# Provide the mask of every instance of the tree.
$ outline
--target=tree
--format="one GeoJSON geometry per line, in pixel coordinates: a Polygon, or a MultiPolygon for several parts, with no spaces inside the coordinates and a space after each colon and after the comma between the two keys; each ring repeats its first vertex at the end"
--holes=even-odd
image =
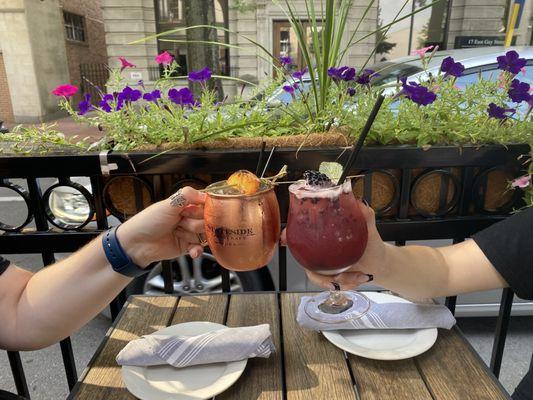
{"type": "Polygon", "coordinates": [[[385,36],[384,31],[379,31],[377,34],[377,42],[376,53],[379,54],[388,54],[396,45],[396,43],[394,43],[387,41],[387,37],[385,36]]]}
{"type": "MultiPolygon", "coordinates": [[[[210,28],[195,28],[186,31],[187,42],[187,64],[189,70],[198,70],[207,67],[215,74],[220,74],[219,51],[219,46],[200,42],[218,42],[217,30],[210,28]]],[[[187,26],[208,25],[216,25],[214,0],[195,0],[193,1],[184,1],[184,18],[187,26]]],[[[218,100],[222,100],[224,96],[222,85],[220,79],[211,79],[208,84],[210,89],[216,89],[218,100]]],[[[196,94],[200,93],[201,87],[198,83],[189,82],[191,90],[196,94]]]]}
{"type": "MultiPolygon", "coordinates": [[[[376,54],[388,54],[396,45],[396,43],[388,42],[387,39],[388,39],[385,33],[385,30],[379,30],[376,35],[376,54]]],[[[377,10],[378,16],[378,29],[384,24],[381,18],[381,8],[379,5],[377,10]]],[[[420,0],[423,1],[425,0],[420,0]]]]}

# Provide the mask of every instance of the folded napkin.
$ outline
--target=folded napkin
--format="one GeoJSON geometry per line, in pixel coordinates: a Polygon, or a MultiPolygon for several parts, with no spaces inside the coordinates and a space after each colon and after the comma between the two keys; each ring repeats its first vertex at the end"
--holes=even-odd
{"type": "Polygon", "coordinates": [[[195,336],[185,337],[151,334],[129,342],[117,355],[116,360],[119,365],[140,366],[148,366],[168,364],[180,368],[194,365],[221,362],[230,362],[255,357],[268,358],[275,349],[271,337],[270,328],[268,324],[254,326],[223,329],[195,336]]]}
{"type": "Polygon", "coordinates": [[[350,309],[338,314],[326,314],[319,310],[318,306],[330,295],[328,291],[315,296],[303,296],[298,309],[297,321],[302,327],[312,330],[318,330],[322,331],[331,330],[358,329],[406,329],[439,328],[450,329],[457,322],[446,306],[430,304],[402,303],[377,303],[369,299],[370,305],[367,312],[362,317],[355,319],[351,318],[350,309]],[[313,319],[310,315],[319,317],[320,321],[313,319]],[[312,298],[314,301],[305,306],[312,298]]]}

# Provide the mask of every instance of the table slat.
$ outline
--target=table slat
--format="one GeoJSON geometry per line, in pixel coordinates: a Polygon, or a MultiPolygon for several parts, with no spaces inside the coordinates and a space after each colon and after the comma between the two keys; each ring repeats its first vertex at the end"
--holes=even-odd
{"type": "Polygon", "coordinates": [[[245,295],[233,295],[230,299],[227,322],[227,326],[248,326],[266,323],[270,324],[274,344],[277,351],[267,359],[263,358],[257,358],[249,359],[245,370],[239,381],[216,398],[221,399],[232,399],[277,400],[282,399],[281,362],[281,351],[278,302],[276,294],[249,294],[245,295]]]}
{"type": "Polygon", "coordinates": [[[109,399],[118,400],[132,400],[136,398],[125,389],[121,375],[121,368],[115,361],[116,356],[129,341],[136,339],[143,335],[152,333],[167,326],[176,306],[177,297],[131,297],[126,306],[127,308],[113,330],[99,355],[84,378],[76,395],[75,399],[98,400],[105,400],[109,399]]]}
{"type": "Polygon", "coordinates": [[[432,400],[432,397],[427,388],[413,360],[411,359],[392,361],[384,361],[368,359],[349,354],[349,361],[355,380],[359,395],[360,400],[432,400]]]}
{"type": "Polygon", "coordinates": [[[221,324],[225,323],[224,318],[228,300],[228,297],[223,295],[215,295],[211,296],[207,295],[205,296],[189,296],[180,298],[176,311],[172,320],[171,325],[188,322],[197,321],[208,321],[221,324]]]}
{"type": "Polygon", "coordinates": [[[435,399],[442,400],[458,399],[463,400],[498,400],[510,398],[483,365],[481,360],[474,354],[472,349],[458,333],[455,329],[450,331],[439,329],[439,337],[432,349],[417,357],[415,361],[418,365],[420,371],[435,399]]]}
{"type": "Polygon", "coordinates": [[[316,400],[325,399],[355,399],[355,392],[348,367],[343,352],[331,344],[320,333],[306,330],[300,327],[296,321],[297,306],[302,295],[295,293],[281,293],[281,303],[287,395],[287,400],[299,399],[306,400],[311,399],[316,400]]]}

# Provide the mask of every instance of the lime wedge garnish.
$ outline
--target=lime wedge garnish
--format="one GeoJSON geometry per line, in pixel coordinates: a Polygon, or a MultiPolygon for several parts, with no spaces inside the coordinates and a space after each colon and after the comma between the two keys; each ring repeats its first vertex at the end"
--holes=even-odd
{"type": "Polygon", "coordinates": [[[334,184],[337,184],[342,174],[343,170],[343,168],[341,164],[334,162],[322,162],[319,168],[319,172],[320,172],[328,176],[334,184]]]}

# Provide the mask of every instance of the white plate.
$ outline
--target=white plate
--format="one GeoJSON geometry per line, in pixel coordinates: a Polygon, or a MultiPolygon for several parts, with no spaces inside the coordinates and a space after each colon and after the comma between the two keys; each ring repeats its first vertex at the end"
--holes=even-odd
{"type": "MultiPolygon", "coordinates": [[[[346,352],[367,358],[381,360],[399,360],[413,357],[423,353],[431,348],[436,341],[438,332],[436,328],[427,328],[423,329],[389,330],[346,330],[324,331],[322,333],[329,341],[346,352]]],[[[390,303],[394,302],[405,303],[409,303],[409,301],[392,295],[376,292],[365,292],[364,294],[376,303],[390,303]]]]}
{"type": "MultiPolygon", "coordinates": [[[[242,374],[247,363],[246,359],[241,361],[217,363],[180,368],[167,365],[144,367],[122,366],[122,377],[126,387],[132,394],[143,400],[193,400],[208,399],[222,392],[231,386],[242,374]]],[[[155,333],[164,335],[193,336],[227,328],[223,325],[210,322],[199,321],[174,325],[161,330],[155,333]]]]}

